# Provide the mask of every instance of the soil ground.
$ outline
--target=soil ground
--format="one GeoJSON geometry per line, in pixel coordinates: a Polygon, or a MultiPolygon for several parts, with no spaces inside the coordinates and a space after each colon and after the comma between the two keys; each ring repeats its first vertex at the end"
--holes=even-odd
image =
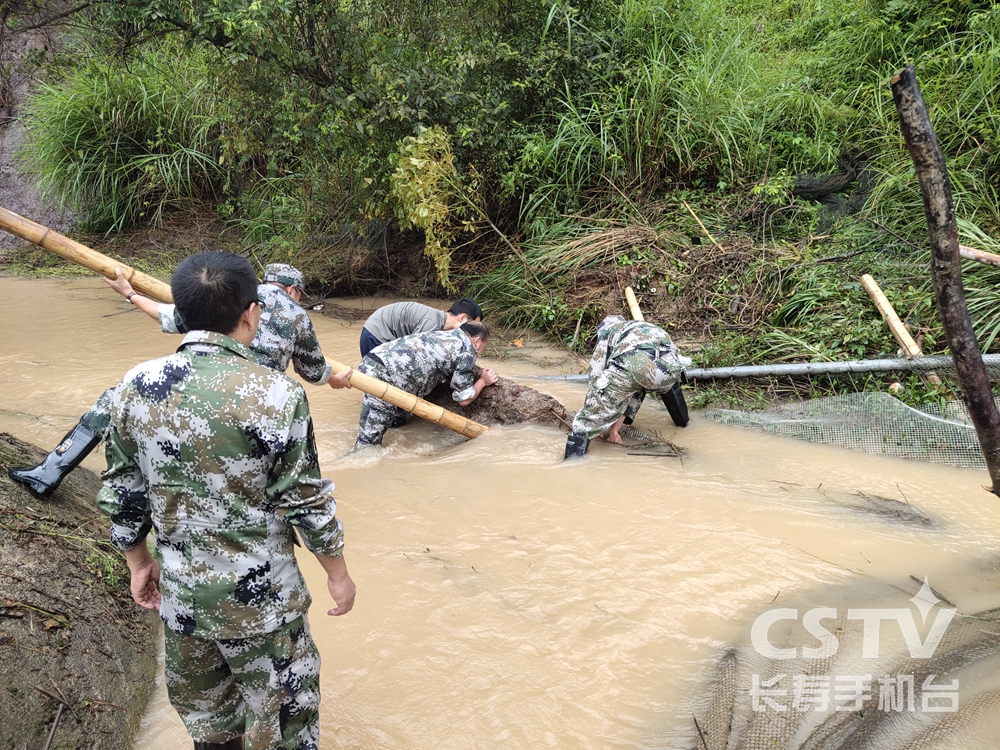
{"type": "Polygon", "coordinates": [[[93,503],[101,481],[91,472],[81,468],[74,470],[50,499],[39,499],[7,477],[7,468],[37,464],[45,452],[6,433],[0,433],[0,661],[5,666],[0,675],[0,749],[45,748],[129,749],[140,723],[155,678],[157,617],[134,604],[128,592],[128,574],[122,556],[108,545],[108,522],[93,503]]]}

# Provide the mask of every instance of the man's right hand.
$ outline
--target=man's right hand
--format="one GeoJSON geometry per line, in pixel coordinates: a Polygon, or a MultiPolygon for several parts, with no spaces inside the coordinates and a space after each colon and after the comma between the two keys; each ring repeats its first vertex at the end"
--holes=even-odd
{"type": "Polygon", "coordinates": [[[356,587],[349,574],[345,570],[343,577],[336,580],[328,576],[328,588],[330,593],[337,605],[335,608],[328,610],[328,615],[337,616],[345,614],[353,608],[356,594],[356,587]]]}
{"type": "Polygon", "coordinates": [[[491,386],[497,383],[499,379],[495,372],[490,368],[482,368],[480,376],[486,386],[491,386]]]}

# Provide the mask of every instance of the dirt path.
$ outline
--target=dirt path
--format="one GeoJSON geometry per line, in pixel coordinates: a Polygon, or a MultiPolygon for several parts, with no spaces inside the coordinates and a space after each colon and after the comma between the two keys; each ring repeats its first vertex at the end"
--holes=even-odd
{"type": "Polygon", "coordinates": [[[50,748],[128,749],[137,731],[152,687],[156,664],[156,616],[139,609],[128,597],[127,572],[122,557],[108,545],[108,523],[92,502],[101,483],[92,472],[77,468],[49,501],[39,499],[7,478],[7,467],[34,464],[42,457],[42,450],[0,432],[0,661],[4,667],[0,676],[0,748],[43,748],[62,702],[63,706],[50,748]]]}

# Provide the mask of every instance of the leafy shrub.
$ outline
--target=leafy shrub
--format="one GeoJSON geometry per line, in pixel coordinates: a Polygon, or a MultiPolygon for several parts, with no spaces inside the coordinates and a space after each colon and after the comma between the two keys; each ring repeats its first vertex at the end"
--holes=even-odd
{"type": "Polygon", "coordinates": [[[23,143],[19,156],[26,169],[35,174],[42,192],[82,211],[86,228],[117,232],[141,222],[156,221],[168,206],[215,197],[224,179],[217,160],[219,119],[201,56],[189,54],[177,56],[178,49],[167,47],[152,50],[129,66],[115,60],[97,56],[55,83],[41,85],[25,103],[30,135],[23,143]]]}

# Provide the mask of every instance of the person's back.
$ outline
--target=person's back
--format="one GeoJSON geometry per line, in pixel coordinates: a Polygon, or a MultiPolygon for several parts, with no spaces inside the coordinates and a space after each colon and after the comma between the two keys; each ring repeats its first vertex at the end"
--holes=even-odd
{"type": "MultiPolygon", "coordinates": [[[[287,376],[254,362],[248,349],[223,334],[199,331],[189,333],[177,353],[139,365],[127,374],[114,399],[112,445],[125,445],[134,456],[134,469],[115,452],[106,477],[115,493],[147,492],[149,517],[156,520],[158,549],[161,557],[161,617],[172,630],[204,638],[225,639],[267,632],[306,613],[311,599],[294,561],[292,527],[301,510],[309,513],[310,548],[333,550],[339,546],[342,533],[331,494],[332,483],[319,477],[318,467],[305,461],[312,437],[312,427],[303,387],[287,376]],[[295,480],[293,488],[279,488],[277,481],[295,480]]],[[[113,527],[113,541],[125,547],[135,546],[137,528],[113,527]]]]}
{"type": "Polygon", "coordinates": [[[475,380],[473,375],[477,354],[469,336],[460,329],[448,331],[434,330],[405,336],[383,344],[373,349],[370,355],[381,361],[390,382],[407,391],[421,397],[425,396],[439,384],[455,379],[455,400],[459,401],[469,397],[471,387],[475,380]]]}
{"type": "Polygon", "coordinates": [[[410,335],[440,330],[448,331],[457,329],[467,322],[481,322],[482,311],[478,304],[467,298],[456,301],[446,312],[417,302],[404,302],[392,303],[379,308],[367,319],[362,329],[360,340],[360,349],[362,358],[379,345],[410,335]]]}

